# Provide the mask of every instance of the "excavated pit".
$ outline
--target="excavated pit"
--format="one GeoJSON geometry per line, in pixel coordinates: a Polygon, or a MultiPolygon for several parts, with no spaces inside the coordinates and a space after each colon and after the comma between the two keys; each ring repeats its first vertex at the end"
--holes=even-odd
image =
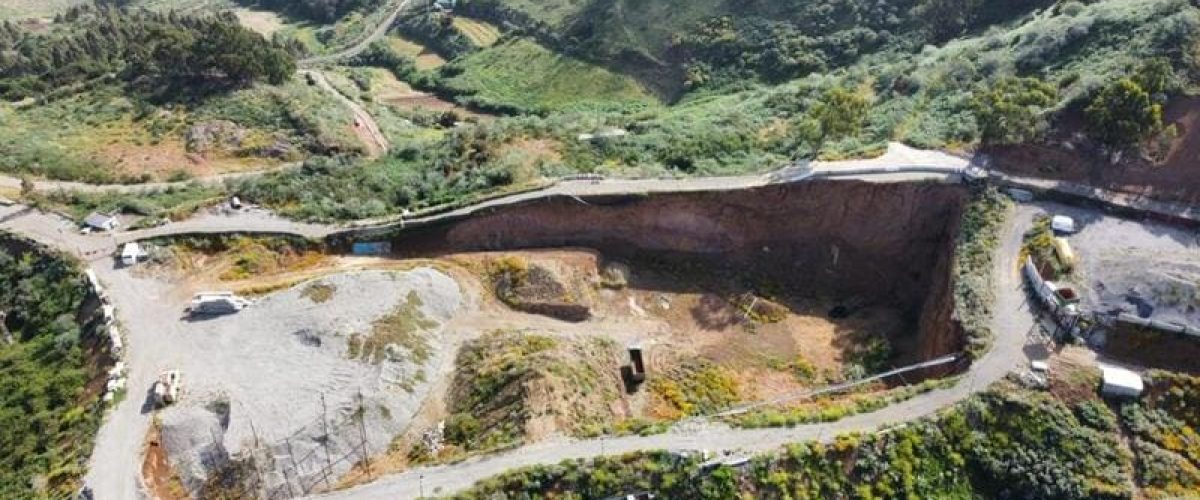
{"type": "Polygon", "coordinates": [[[501,208],[460,221],[406,230],[393,238],[393,247],[401,257],[430,257],[459,252],[583,247],[598,250],[605,258],[706,271],[719,278],[770,287],[796,297],[822,296],[851,307],[877,304],[904,310],[905,330],[916,336],[904,340],[910,347],[900,352],[896,363],[921,361],[962,350],[962,330],[953,318],[952,265],[955,235],[969,193],[961,186],[933,183],[874,183],[838,181],[780,185],[726,192],[694,192],[646,196],[560,197],[501,208]]]}

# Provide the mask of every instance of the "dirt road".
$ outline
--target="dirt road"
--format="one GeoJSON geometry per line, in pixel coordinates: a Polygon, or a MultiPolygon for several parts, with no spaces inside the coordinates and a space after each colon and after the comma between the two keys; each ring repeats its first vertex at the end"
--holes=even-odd
{"type": "Polygon", "coordinates": [[[402,0],[397,6],[368,36],[358,43],[341,51],[331,54],[313,57],[299,61],[301,65],[310,66],[322,63],[336,61],[357,55],[370,46],[371,43],[383,37],[394,23],[401,13],[413,3],[413,0],[402,0]]]}
{"type": "Polygon", "coordinates": [[[311,79],[322,89],[329,93],[350,110],[354,118],[353,126],[356,134],[362,139],[368,150],[368,157],[376,158],[387,152],[390,146],[372,116],[357,103],[343,94],[331,85],[323,73],[313,70],[300,70],[301,74],[311,79]]]}

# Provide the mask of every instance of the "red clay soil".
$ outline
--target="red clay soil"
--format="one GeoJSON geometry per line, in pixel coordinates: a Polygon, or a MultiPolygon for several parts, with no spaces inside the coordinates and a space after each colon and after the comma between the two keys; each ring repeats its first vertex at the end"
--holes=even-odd
{"type": "Polygon", "coordinates": [[[1090,141],[1080,138],[1083,127],[1078,112],[1068,112],[1057,125],[1062,132],[1046,144],[996,147],[986,148],[982,151],[991,157],[996,168],[1008,173],[1084,183],[1112,190],[1144,195],[1163,200],[1200,204],[1200,97],[1182,97],[1171,100],[1164,113],[1164,123],[1175,126],[1179,134],[1160,162],[1130,155],[1114,166],[1090,141]]]}
{"type": "Polygon", "coordinates": [[[159,500],[185,500],[189,498],[168,460],[166,451],[161,445],[159,426],[153,425],[147,437],[143,462],[142,473],[145,484],[152,497],[159,500]]]}

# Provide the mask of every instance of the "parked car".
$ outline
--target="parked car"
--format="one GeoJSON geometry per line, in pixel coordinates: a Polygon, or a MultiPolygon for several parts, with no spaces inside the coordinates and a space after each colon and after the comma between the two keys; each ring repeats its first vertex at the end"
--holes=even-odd
{"type": "Polygon", "coordinates": [[[1060,215],[1052,216],[1051,223],[1051,227],[1055,232],[1065,234],[1075,234],[1078,230],[1074,219],[1068,216],[1060,215]]]}
{"type": "Polygon", "coordinates": [[[231,292],[204,292],[199,294],[195,295],[187,312],[192,316],[203,315],[221,315],[237,313],[249,305],[251,301],[235,295],[231,292]]]}

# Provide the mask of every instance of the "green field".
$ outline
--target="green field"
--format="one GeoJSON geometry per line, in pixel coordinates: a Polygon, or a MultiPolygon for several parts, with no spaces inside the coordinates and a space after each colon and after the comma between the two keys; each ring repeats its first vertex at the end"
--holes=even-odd
{"type": "Polygon", "coordinates": [[[454,27],[470,39],[473,44],[478,47],[489,47],[495,44],[501,35],[500,30],[495,26],[480,20],[462,17],[455,17],[453,20],[454,27]]]}
{"type": "Polygon", "coordinates": [[[456,93],[471,95],[472,101],[485,105],[504,106],[537,112],[592,109],[603,110],[655,107],[659,104],[654,97],[634,80],[592,64],[555,53],[527,39],[518,39],[470,55],[452,64],[462,73],[446,81],[446,85],[456,93]]]}

